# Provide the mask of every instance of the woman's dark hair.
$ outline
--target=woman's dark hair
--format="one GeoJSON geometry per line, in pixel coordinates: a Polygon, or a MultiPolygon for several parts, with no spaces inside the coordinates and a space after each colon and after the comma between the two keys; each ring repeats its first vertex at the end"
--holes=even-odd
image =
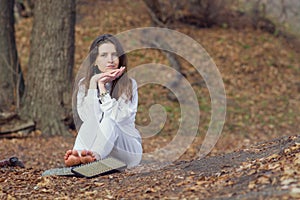
{"type": "Polygon", "coordinates": [[[91,65],[89,70],[87,70],[86,89],[88,89],[91,77],[97,73],[101,73],[97,66],[95,64],[96,59],[99,53],[98,48],[101,45],[105,43],[110,43],[114,45],[116,49],[118,57],[119,57],[119,64],[118,68],[124,66],[125,70],[123,74],[112,82],[112,88],[110,92],[110,95],[114,98],[118,99],[122,94],[124,94],[128,97],[126,98],[132,100],[132,84],[130,79],[128,78],[127,73],[127,57],[120,42],[119,42],[117,38],[110,34],[105,34],[97,37],[92,43],[90,47],[89,54],[89,61],[91,65]]]}

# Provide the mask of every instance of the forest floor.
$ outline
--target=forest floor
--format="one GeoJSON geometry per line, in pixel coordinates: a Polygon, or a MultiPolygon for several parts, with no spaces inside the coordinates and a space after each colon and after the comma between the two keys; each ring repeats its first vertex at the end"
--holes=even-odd
{"type": "Polygon", "coordinates": [[[300,199],[300,136],[287,136],[250,146],[247,148],[229,153],[206,157],[202,159],[179,160],[163,168],[151,171],[145,171],[145,166],[142,165],[132,169],[120,172],[88,179],[79,177],[53,176],[40,176],[45,169],[63,167],[62,159],[65,150],[72,145],[73,138],[56,137],[51,138],[39,137],[20,139],[2,140],[1,148],[2,156],[7,157],[15,154],[23,159],[26,168],[12,167],[0,168],[0,199],[94,199],[98,198],[109,199],[191,199],[283,199],[300,199]]]}
{"type": "MultiPolygon", "coordinates": [[[[200,104],[201,115],[198,136],[180,159],[164,168],[148,172],[143,165],[131,170],[89,179],[74,177],[40,177],[44,170],[63,166],[63,156],[66,150],[71,148],[75,139],[73,134],[65,138],[59,136],[49,137],[38,134],[32,137],[8,138],[0,138],[0,159],[16,156],[24,162],[26,168],[1,167],[0,188],[0,199],[30,199],[35,198],[42,199],[93,199],[97,198],[110,199],[128,198],[133,199],[157,198],[178,199],[191,198],[208,199],[283,199],[300,198],[300,137],[298,136],[300,128],[300,57],[284,39],[259,30],[249,28],[235,29],[215,27],[204,29],[177,23],[170,27],[191,37],[202,45],[217,65],[224,82],[227,100],[227,114],[222,134],[213,150],[207,157],[200,159],[197,156],[211,117],[211,109],[209,91],[203,83],[203,79],[190,64],[181,59],[182,72],[192,85],[200,104]]],[[[75,73],[86,56],[90,44],[95,37],[104,33],[116,34],[130,29],[151,26],[151,20],[142,1],[113,1],[79,0],[77,9],[75,73]]],[[[136,122],[139,126],[149,124],[148,108],[153,104],[159,103],[166,109],[168,116],[165,126],[160,133],[150,138],[143,138],[143,151],[147,153],[165,146],[176,134],[180,117],[180,110],[177,103],[167,99],[168,90],[161,86],[152,85],[139,88],[139,105],[136,122]]],[[[32,18],[20,20],[16,25],[16,37],[20,59],[25,75],[30,51],[30,33],[32,25],[32,18]]],[[[162,52],[154,50],[140,50],[129,55],[129,60],[131,68],[146,63],[153,62],[169,65],[162,52]]]]}

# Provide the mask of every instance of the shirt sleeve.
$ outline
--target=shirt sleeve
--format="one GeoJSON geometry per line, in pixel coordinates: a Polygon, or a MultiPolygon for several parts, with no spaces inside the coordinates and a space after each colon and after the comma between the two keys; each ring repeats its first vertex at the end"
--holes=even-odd
{"type": "Polygon", "coordinates": [[[86,121],[88,118],[95,117],[98,122],[100,120],[102,111],[101,110],[99,104],[100,106],[99,98],[98,100],[97,93],[97,89],[88,89],[87,95],[85,97],[84,89],[82,85],[79,89],[77,96],[77,111],[79,116],[82,121],[86,121]]]}
{"type": "Polygon", "coordinates": [[[102,100],[102,104],[100,104],[101,109],[105,114],[105,115],[110,117],[111,119],[120,124],[125,123],[134,123],[137,110],[138,102],[138,96],[137,85],[135,81],[136,80],[131,79],[132,83],[132,100],[127,100],[126,102],[126,97],[122,96],[117,100],[114,98],[110,98],[112,97],[108,94],[101,98],[102,100]]]}

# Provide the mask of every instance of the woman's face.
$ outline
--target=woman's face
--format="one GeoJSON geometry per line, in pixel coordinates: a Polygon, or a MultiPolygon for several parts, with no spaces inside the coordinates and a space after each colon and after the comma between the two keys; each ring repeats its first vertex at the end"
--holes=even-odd
{"type": "Polygon", "coordinates": [[[95,62],[95,65],[97,65],[99,70],[102,72],[107,72],[118,68],[119,64],[119,58],[115,47],[114,44],[110,43],[103,43],[105,44],[101,44],[98,48],[98,52],[99,52],[95,62]]]}

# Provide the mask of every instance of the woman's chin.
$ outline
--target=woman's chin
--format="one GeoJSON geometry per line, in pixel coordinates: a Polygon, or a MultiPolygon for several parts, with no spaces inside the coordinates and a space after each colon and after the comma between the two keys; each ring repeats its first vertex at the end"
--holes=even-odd
{"type": "Polygon", "coordinates": [[[106,68],[105,71],[108,72],[112,71],[119,68],[115,67],[108,67],[110,68],[106,68]]]}

